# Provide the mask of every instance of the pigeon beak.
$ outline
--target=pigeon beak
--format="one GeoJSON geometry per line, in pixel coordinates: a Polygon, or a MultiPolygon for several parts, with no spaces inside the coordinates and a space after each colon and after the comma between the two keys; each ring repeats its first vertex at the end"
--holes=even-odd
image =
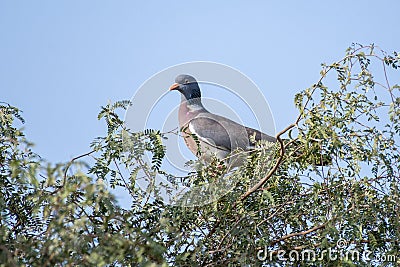
{"type": "Polygon", "coordinates": [[[171,90],[175,90],[178,89],[180,85],[177,83],[175,83],[173,84],[169,87],[170,92],[171,90]]]}

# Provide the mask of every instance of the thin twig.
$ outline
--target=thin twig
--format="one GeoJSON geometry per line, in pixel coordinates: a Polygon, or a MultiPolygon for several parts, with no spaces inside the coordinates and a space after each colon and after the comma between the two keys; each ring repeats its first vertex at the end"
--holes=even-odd
{"type": "Polygon", "coordinates": [[[126,188],[132,197],[136,196],[134,194],[134,193],[129,185],[122,174],[122,173],[115,159],[113,159],[113,161],[122,180],[123,181],[126,188]]]}
{"type": "Polygon", "coordinates": [[[271,246],[277,243],[285,240],[292,237],[297,236],[304,236],[310,233],[317,231],[317,230],[325,228],[326,224],[325,222],[324,224],[316,226],[310,229],[300,232],[292,233],[284,236],[278,239],[271,242],[271,246]]]}
{"type": "Polygon", "coordinates": [[[281,138],[281,135],[285,133],[292,128],[296,126],[296,124],[291,124],[279,133],[276,137],[280,145],[280,155],[276,163],[273,168],[269,171],[267,175],[240,197],[241,202],[254,192],[259,189],[262,185],[266,183],[269,178],[274,174],[280,165],[283,159],[285,152],[285,147],[283,142],[281,138]]]}
{"type": "Polygon", "coordinates": [[[90,155],[97,151],[96,150],[92,150],[92,151],[86,153],[75,157],[70,160],[67,164],[64,173],[64,175],[62,184],[55,190],[50,194],[54,194],[56,193],[62,189],[66,183],[67,175],[67,173],[70,167],[72,166],[73,162],[79,159],[90,155]]]}

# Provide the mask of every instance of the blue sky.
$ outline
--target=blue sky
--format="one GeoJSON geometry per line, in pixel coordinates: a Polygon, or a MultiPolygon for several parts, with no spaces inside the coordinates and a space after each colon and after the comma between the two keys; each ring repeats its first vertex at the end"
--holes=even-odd
{"type": "MultiPolygon", "coordinates": [[[[25,126],[27,137],[36,144],[35,151],[51,162],[67,161],[75,156],[89,151],[89,143],[97,136],[105,134],[105,126],[95,118],[101,107],[111,101],[130,99],[143,82],[157,72],[172,65],[195,60],[219,62],[233,67],[243,72],[260,87],[268,101],[275,119],[276,129],[280,130],[290,124],[297,114],[293,104],[293,96],[299,91],[309,86],[319,78],[320,64],[337,60],[343,56],[346,48],[353,42],[367,44],[374,43],[389,52],[400,49],[400,37],[398,17],[400,2],[396,0],[390,1],[206,1],[199,3],[184,1],[46,1],[37,0],[33,1],[0,1],[0,80],[1,100],[21,108],[26,121],[25,126]]],[[[178,94],[171,94],[170,101],[180,101],[178,94]]]]}

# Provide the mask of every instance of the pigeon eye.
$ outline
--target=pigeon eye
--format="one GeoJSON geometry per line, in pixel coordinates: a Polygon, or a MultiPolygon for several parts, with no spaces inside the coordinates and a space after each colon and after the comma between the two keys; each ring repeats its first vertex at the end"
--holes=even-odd
{"type": "Polygon", "coordinates": [[[189,80],[187,78],[185,81],[185,84],[188,84],[189,82],[189,80]]]}

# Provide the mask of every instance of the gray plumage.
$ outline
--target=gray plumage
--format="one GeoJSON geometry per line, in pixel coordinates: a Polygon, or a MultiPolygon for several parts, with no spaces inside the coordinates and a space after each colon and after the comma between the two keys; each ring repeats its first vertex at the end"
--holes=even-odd
{"type": "Polygon", "coordinates": [[[222,116],[211,113],[204,107],[201,101],[201,92],[198,84],[195,78],[189,75],[182,74],[176,77],[175,82],[170,88],[170,90],[178,90],[182,95],[178,114],[180,127],[186,144],[193,153],[197,156],[200,149],[201,154],[201,158],[207,161],[213,154],[222,160],[229,156],[230,153],[237,150],[248,151],[254,148],[256,142],[261,140],[271,142],[276,142],[275,138],[259,131],[242,125],[222,116]],[[197,138],[192,138],[194,134],[197,138]]]}

